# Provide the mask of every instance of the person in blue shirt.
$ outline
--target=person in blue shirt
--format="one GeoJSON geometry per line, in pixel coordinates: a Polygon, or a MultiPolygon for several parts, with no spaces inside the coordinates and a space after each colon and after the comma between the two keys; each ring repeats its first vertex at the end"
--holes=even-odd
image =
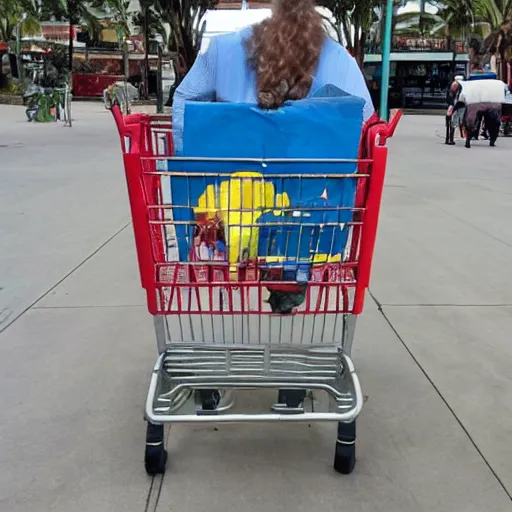
{"type": "Polygon", "coordinates": [[[302,99],[313,96],[319,90],[331,84],[348,94],[365,99],[364,120],[368,120],[374,112],[372,101],[363,75],[356,61],[343,46],[333,40],[327,35],[322,17],[317,11],[314,0],[273,0],[273,12],[272,17],[255,26],[236,32],[215,37],[210,40],[208,46],[200,52],[193,66],[174,93],[172,113],[174,145],[177,154],[182,153],[185,103],[189,101],[213,101],[257,104],[263,109],[275,109],[281,107],[286,101],[302,99]]]}

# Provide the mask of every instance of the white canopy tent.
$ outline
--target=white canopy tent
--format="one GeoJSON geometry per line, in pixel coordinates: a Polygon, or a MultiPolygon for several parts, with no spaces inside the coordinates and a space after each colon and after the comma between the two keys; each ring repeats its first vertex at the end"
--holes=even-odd
{"type": "MultiPolygon", "coordinates": [[[[271,16],[272,12],[271,9],[243,9],[241,10],[220,9],[207,12],[204,18],[206,22],[206,30],[203,38],[202,49],[206,48],[211,37],[222,34],[233,32],[258,23],[271,16]]],[[[334,30],[327,24],[325,25],[330,36],[336,38],[334,30]]],[[[330,16],[330,11],[319,7],[319,11],[325,16],[330,16]]]]}
{"type": "Polygon", "coordinates": [[[206,48],[211,37],[222,34],[233,32],[258,23],[271,16],[271,9],[265,9],[222,10],[209,10],[205,15],[206,27],[202,43],[203,50],[206,48]]]}

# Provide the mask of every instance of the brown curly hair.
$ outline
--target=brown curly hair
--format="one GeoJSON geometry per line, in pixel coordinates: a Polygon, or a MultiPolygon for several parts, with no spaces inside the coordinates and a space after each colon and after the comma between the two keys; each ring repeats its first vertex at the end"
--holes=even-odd
{"type": "Polygon", "coordinates": [[[274,0],[273,17],[254,27],[252,36],[246,43],[249,62],[256,72],[256,82],[257,96],[259,107],[267,109],[278,108],[287,100],[297,100],[307,96],[311,88],[314,74],[326,36],[323,20],[315,8],[315,0],[274,0]]]}

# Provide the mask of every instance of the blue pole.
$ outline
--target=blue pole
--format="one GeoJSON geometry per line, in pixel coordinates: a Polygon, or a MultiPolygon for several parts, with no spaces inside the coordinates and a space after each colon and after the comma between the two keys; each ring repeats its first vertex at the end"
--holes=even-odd
{"type": "Polygon", "coordinates": [[[393,2],[393,0],[387,0],[386,7],[385,27],[383,40],[382,61],[381,95],[380,106],[380,117],[387,122],[388,119],[388,98],[390,74],[390,58],[392,34],[393,2]]]}

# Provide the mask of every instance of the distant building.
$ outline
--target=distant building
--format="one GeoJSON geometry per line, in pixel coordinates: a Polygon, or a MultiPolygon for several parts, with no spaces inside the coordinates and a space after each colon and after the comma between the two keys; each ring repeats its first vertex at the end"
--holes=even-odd
{"type": "MultiPolygon", "coordinates": [[[[390,69],[389,102],[391,108],[402,107],[445,107],[446,92],[455,75],[467,75],[469,65],[469,58],[463,41],[453,41],[451,46],[443,35],[418,35],[418,25],[420,21],[420,2],[410,1],[396,11],[401,18],[396,24],[391,46],[390,69]]],[[[380,95],[380,86],[382,73],[381,43],[368,45],[365,57],[364,73],[370,88],[375,105],[378,106],[380,95]]],[[[439,6],[426,3],[425,12],[431,16],[439,12],[439,6]]]]}

